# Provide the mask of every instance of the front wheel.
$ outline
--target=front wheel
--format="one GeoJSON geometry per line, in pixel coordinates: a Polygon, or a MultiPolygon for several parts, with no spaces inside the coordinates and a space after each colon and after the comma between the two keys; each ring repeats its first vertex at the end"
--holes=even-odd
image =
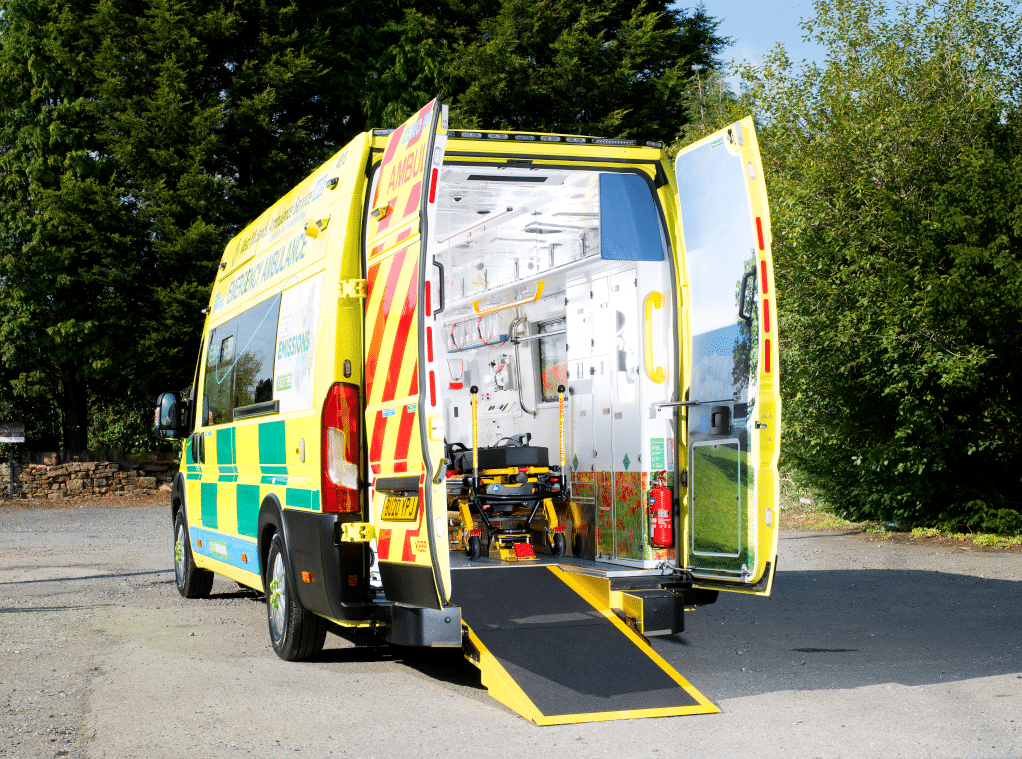
{"type": "Polygon", "coordinates": [[[184,514],[184,508],[178,510],[174,520],[174,532],[175,538],[174,551],[176,584],[180,594],[186,598],[200,598],[207,597],[211,591],[214,579],[214,572],[199,568],[195,564],[190,545],[190,540],[184,514]]]}
{"type": "Polygon", "coordinates": [[[480,558],[481,552],[481,542],[479,536],[469,536],[468,546],[466,550],[466,554],[469,560],[476,560],[480,558]]]}
{"type": "Polygon", "coordinates": [[[324,646],[327,623],[324,619],[304,609],[291,582],[292,577],[286,555],[282,536],[278,533],[272,537],[268,554],[266,575],[264,579],[267,614],[271,642],[276,653],[283,659],[289,661],[305,660],[319,653],[324,646]]]}

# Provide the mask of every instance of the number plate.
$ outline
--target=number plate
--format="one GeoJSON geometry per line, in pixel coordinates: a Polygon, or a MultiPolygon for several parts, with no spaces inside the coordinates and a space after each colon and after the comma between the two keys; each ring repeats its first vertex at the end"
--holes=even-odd
{"type": "Polygon", "coordinates": [[[418,496],[408,496],[406,497],[387,497],[383,508],[382,519],[392,521],[415,521],[418,516],[418,496]]]}

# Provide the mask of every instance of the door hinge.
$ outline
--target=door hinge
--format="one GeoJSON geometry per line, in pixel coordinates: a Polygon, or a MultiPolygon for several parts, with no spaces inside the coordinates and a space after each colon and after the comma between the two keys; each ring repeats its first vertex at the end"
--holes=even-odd
{"type": "Polygon", "coordinates": [[[357,298],[359,299],[367,297],[367,280],[363,279],[340,280],[340,291],[339,298],[357,298]]]}
{"type": "Polygon", "coordinates": [[[375,531],[374,527],[371,523],[355,522],[347,522],[341,524],[340,542],[347,543],[368,542],[375,537],[375,531]]]}

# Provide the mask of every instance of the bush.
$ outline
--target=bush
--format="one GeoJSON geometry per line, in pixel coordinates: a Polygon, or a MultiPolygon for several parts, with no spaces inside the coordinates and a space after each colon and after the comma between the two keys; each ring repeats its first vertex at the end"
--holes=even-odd
{"type": "Polygon", "coordinates": [[[1016,432],[1022,421],[1016,397],[1022,384],[1022,354],[1016,345],[1022,330],[1022,113],[1022,49],[1019,7],[996,0],[928,0],[889,11],[877,0],[819,0],[805,30],[828,50],[827,64],[796,70],[780,48],[760,66],[744,68],[745,97],[756,109],[771,207],[785,420],[783,459],[843,517],[912,526],[949,524],[1015,530],[1015,512],[1009,508],[1021,484],[1022,438],[1016,432]]]}
{"type": "Polygon", "coordinates": [[[158,443],[152,435],[151,430],[155,399],[127,398],[114,400],[94,400],[90,403],[88,437],[88,448],[93,451],[107,449],[122,450],[127,453],[143,453],[155,450],[158,443]]]}

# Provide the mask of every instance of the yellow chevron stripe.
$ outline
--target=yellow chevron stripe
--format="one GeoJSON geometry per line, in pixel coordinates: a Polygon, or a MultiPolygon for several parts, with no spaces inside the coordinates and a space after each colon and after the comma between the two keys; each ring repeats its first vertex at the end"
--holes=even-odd
{"type": "Polygon", "coordinates": [[[371,255],[367,263],[371,265],[400,249],[401,247],[417,240],[419,232],[418,225],[420,216],[418,214],[408,217],[407,222],[386,231],[367,246],[368,252],[380,247],[380,252],[371,255]],[[411,234],[400,241],[397,240],[398,236],[411,227],[411,234]]]}

